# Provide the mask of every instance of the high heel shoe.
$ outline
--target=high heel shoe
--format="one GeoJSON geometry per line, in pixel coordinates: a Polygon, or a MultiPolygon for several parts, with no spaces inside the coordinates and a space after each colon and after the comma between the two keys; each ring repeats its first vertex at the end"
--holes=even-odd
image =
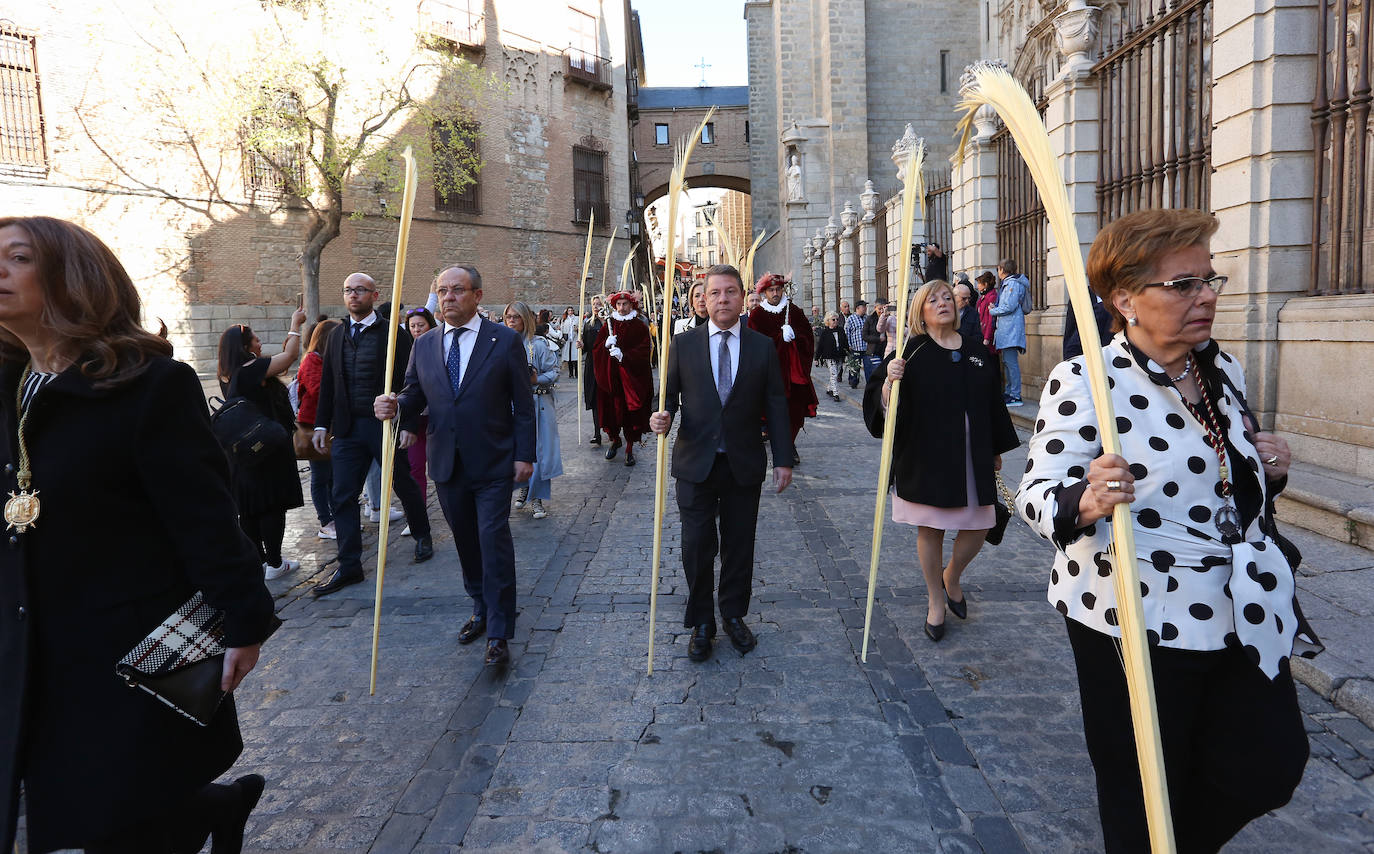
{"type": "Polygon", "coordinates": [[[943,623],[938,625],[933,625],[926,621],[924,628],[925,633],[932,642],[938,642],[943,638],[945,631],[945,626],[943,623]]]}
{"type": "Polygon", "coordinates": [[[946,589],[945,596],[946,604],[948,608],[954,615],[960,619],[967,619],[968,610],[967,609],[967,593],[963,599],[957,601],[951,598],[946,589]]]}

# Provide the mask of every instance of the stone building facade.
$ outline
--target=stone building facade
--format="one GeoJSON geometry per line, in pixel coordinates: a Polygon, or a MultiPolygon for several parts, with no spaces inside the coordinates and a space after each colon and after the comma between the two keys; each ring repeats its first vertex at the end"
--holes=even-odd
{"type": "MultiPolygon", "coordinates": [[[[5,50],[34,61],[42,76],[19,69],[18,85],[33,89],[34,98],[10,103],[1,125],[27,133],[23,146],[0,145],[0,186],[9,213],[50,215],[79,221],[108,241],[129,269],[145,298],[147,321],[166,320],[178,355],[208,373],[220,331],[234,322],[253,324],[269,348],[279,345],[302,282],[300,259],[306,218],[298,205],[253,193],[253,170],[230,129],[202,149],[215,155],[209,163],[196,162],[178,142],[179,128],[165,122],[165,111],[146,99],[148,63],[136,16],[90,0],[39,0],[0,25],[5,50]]],[[[399,50],[438,49],[459,53],[491,80],[475,110],[482,167],[476,184],[459,197],[439,198],[426,177],[418,186],[404,288],[418,302],[436,269],[462,260],[483,270],[486,302],[494,305],[518,297],[540,306],[575,302],[589,211],[596,210],[594,255],[600,257],[614,225],[622,225],[613,254],[621,258],[631,247],[624,225],[635,200],[630,138],[642,52],[629,0],[427,0],[395,4],[386,40],[399,50]]],[[[364,269],[388,287],[393,277],[399,194],[389,192],[371,175],[355,174],[345,190],[342,232],[323,252],[320,276],[322,311],[339,314],[338,287],[348,272],[364,269]]],[[[192,38],[195,61],[186,72],[214,75],[235,64],[222,33],[204,25],[206,10],[168,3],[162,13],[192,38]]],[[[215,9],[243,26],[275,14],[290,25],[310,26],[310,16],[291,24],[290,5],[234,0],[215,9]]],[[[343,103],[340,124],[361,124],[363,104],[343,103]]],[[[190,114],[204,105],[175,104],[190,114]]]]}
{"type": "Polygon", "coordinates": [[[861,270],[867,238],[874,276],[887,270],[886,256],[878,259],[875,247],[888,242],[882,233],[885,217],[865,236],[865,191],[885,200],[900,188],[891,158],[892,147],[909,125],[928,142],[931,163],[941,162],[954,151],[948,119],[958,98],[958,72],[978,56],[980,5],[949,0],[750,0],[744,4],[748,39],[751,138],[750,159],[754,229],[782,230],[780,236],[760,249],[755,269],[793,270],[799,296],[834,308],[839,297],[865,293],[861,270]]]}

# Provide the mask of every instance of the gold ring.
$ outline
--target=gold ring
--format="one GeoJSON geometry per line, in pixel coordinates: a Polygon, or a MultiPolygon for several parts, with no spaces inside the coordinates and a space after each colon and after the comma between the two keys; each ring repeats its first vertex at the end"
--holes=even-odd
{"type": "Polygon", "coordinates": [[[1120,491],[1122,484],[1120,480],[1110,480],[1106,482],[1106,487],[1108,491],[1120,491]]]}

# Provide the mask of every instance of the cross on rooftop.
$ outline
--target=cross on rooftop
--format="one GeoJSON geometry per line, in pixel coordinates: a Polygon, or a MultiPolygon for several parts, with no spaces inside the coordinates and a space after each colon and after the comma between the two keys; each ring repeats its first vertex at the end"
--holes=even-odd
{"type": "Polygon", "coordinates": [[[702,73],[702,77],[699,86],[703,87],[707,86],[705,74],[706,69],[712,67],[711,64],[706,63],[704,56],[703,56],[698,64],[697,64],[692,67],[701,69],[702,73]]]}

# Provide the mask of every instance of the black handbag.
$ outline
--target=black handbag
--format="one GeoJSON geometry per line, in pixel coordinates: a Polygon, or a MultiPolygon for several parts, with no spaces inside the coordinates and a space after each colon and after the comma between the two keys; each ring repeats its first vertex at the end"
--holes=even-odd
{"type": "Polygon", "coordinates": [[[1012,515],[1010,505],[1014,505],[1014,500],[1009,491],[999,472],[994,472],[996,482],[1001,498],[994,497],[994,508],[996,519],[994,526],[986,532],[985,541],[992,545],[1000,545],[1012,515]]]}
{"type": "MultiPolygon", "coordinates": [[[[130,688],[141,689],[184,717],[201,726],[209,725],[226,694],[220,687],[225,653],[224,641],[224,613],[205,602],[201,593],[197,592],[147,636],[116,665],[116,672],[130,688]]],[[[281,620],[273,615],[270,633],[281,625],[281,620]]]]}

